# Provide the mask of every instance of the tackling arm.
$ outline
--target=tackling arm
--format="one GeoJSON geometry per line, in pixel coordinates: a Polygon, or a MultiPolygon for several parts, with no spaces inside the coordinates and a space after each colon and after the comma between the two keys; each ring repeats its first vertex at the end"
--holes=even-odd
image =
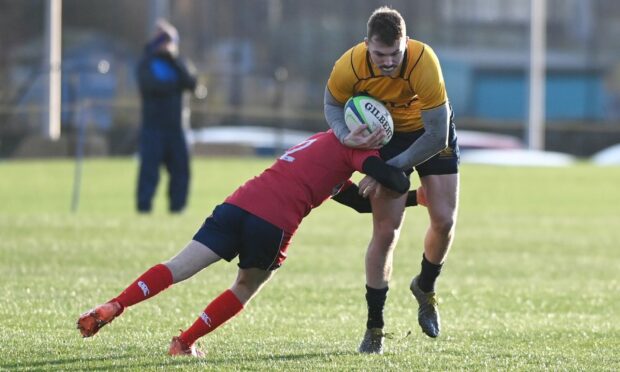
{"type": "Polygon", "coordinates": [[[408,169],[421,163],[427,160],[447,147],[448,143],[449,119],[449,104],[447,102],[442,105],[433,109],[422,111],[422,118],[425,130],[424,134],[407,149],[397,156],[389,160],[387,163],[400,169],[408,169]]]}
{"type": "Polygon", "coordinates": [[[362,171],[369,176],[373,178],[383,186],[402,195],[409,190],[410,182],[404,172],[394,167],[387,164],[377,156],[369,156],[364,162],[362,166],[362,171]]]}
{"type": "MultiPolygon", "coordinates": [[[[372,211],[370,200],[359,195],[359,190],[356,184],[351,183],[343,189],[331,198],[339,203],[349,207],[360,213],[371,213],[372,211]]],[[[407,195],[406,206],[414,206],[418,205],[417,198],[417,190],[409,190],[407,195]]]]}

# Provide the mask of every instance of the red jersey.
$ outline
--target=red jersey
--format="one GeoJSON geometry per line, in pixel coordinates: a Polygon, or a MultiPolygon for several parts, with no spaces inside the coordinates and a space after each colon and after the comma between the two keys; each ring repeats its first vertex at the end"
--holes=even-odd
{"type": "Polygon", "coordinates": [[[303,218],[312,210],[338,191],[340,186],[349,179],[354,171],[361,171],[363,162],[370,156],[380,156],[376,150],[356,150],[342,145],[330,129],[329,131],[318,133],[286,151],[274,164],[259,175],[248,181],[227,198],[225,202],[235,205],[265,220],[291,234],[295,232],[303,218]]]}

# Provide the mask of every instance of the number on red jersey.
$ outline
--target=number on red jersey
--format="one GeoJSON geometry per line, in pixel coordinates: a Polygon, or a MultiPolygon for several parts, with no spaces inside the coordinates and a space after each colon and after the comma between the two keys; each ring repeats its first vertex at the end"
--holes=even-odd
{"type": "Polygon", "coordinates": [[[308,147],[317,140],[315,139],[308,139],[292,147],[285,152],[279,159],[284,161],[291,162],[295,161],[295,158],[289,155],[302,150],[308,147]]]}

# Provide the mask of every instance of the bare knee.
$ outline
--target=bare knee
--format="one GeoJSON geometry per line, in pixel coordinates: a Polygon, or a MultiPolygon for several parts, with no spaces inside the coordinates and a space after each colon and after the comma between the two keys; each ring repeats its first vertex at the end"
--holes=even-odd
{"type": "Polygon", "coordinates": [[[379,198],[375,199],[371,198],[371,202],[373,211],[373,234],[370,246],[371,250],[374,247],[389,252],[396,243],[399,237],[401,225],[404,219],[405,211],[404,212],[405,197],[397,199],[391,199],[379,198]]]}
{"type": "Polygon", "coordinates": [[[453,215],[448,214],[446,215],[436,217],[431,220],[431,228],[438,234],[444,236],[451,236],[454,230],[456,222],[453,215]]]}
{"type": "Polygon", "coordinates": [[[257,284],[248,280],[238,280],[232,285],[231,289],[240,301],[243,304],[247,303],[257,292],[259,288],[257,284]]]}
{"type": "Polygon", "coordinates": [[[261,286],[262,282],[258,282],[257,280],[248,278],[238,278],[234,284],[234,286],[244,293],[251,294],[255,293],[260,286],[261,286]]]}
{"type": "Polygon", "coordinates": [[[389,223],[383,223],[375,224],[373,229],[372,244],[373,245],[381,247],[386,250],[390,250],[396,243],[399,237],[400,233],[400,227],[388,222],[389,223]]]}
{"type": "Polygon", "coordinates": [[[258,293],[261,288],[269,279],[272,275],[274,271],[266,271],[258,269],[240,269],[237,278],[231,288],[232,291],[243,304],[247,303],[254,295],[258,293]]]}
{"type": "Polygon", "coordinates": [[[177,283],[186,279],[192,276],[204,268],[221,259],[216,253],[201,243],[193,240],[187,244],[185,248],[172,258],[164,263],[172,273],[173,277],[173,282],[177,283]]]}

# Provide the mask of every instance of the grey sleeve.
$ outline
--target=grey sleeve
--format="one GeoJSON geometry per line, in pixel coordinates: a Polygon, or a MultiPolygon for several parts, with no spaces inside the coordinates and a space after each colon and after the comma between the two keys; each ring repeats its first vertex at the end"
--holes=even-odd
{"type": "Polygon", "coordinates": [[[447,147],[448,143],[448,138],[450,110],[448,102],[436,108],[422,111],[422,118],[424,125],[425,132],[408,148],[400,154],[386,162],[388,164],[404,170],[417,165],[427,160],[447,147]]]}
{"type": "Polygon", "coordinates": [[[334,98],[326,87],[324,94],[324,114],[327,122],[330,127],[334,132],[334,133],[341,143],[345,140],[344,139],[350,132],[344,120],[344,107],[334,98]]]}

